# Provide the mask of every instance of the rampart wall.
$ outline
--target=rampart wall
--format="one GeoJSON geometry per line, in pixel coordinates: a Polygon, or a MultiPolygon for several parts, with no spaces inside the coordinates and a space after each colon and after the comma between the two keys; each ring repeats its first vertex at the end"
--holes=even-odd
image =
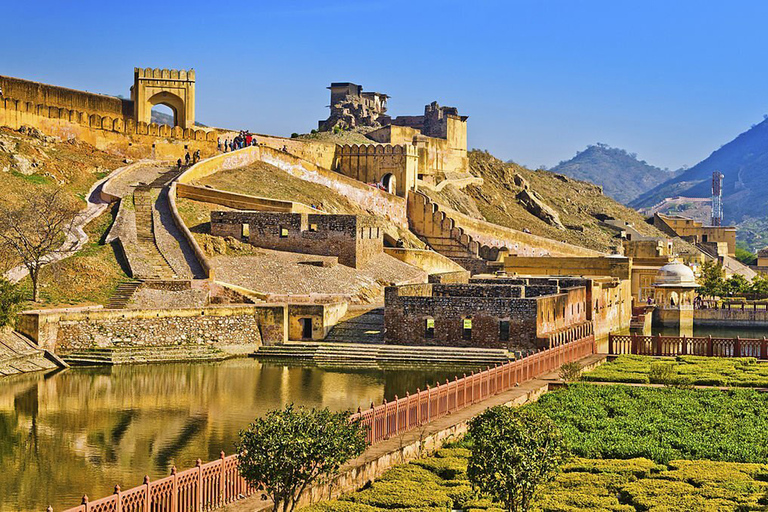
{"type": "Polygon", "coordinates": [[[450,272],[455,272],[464,270],[461,266],[438,252],[420,249],[400,248],[393,248],[387,247],[383,249],[385,253],[403,262],[421,269],[430,274],[440,274],[450,272]]]}
{"type": "Polygon", "coordinates": [[[17,330],[35,340],[41,347],[56,353],[64,353],[81,349],[107,347],[134,347],[212,344],[224,350],[236,353],[248,353],[259,345],[281,343],[287,340],[287,305],[260,305],[216,306],[194,308],[135,310],[110,310],[96,309],[83,311],[45,310],[20,313],[17,330]]]}
{"type": "Polygon", "coordinates": [[[178,183],[176,189],[178,197],[225,206],[229,208],[245,210],[303,213],[320,213],[315,209],[302,203],[278,200],[236,193],[182,183],[178,183]]]}

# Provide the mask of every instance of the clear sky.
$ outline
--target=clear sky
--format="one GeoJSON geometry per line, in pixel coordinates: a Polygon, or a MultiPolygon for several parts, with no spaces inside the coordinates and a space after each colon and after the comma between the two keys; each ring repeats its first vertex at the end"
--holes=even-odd
{"type": "Polygon", "coordinates": [[[406,1],[194,1],[114,2],[2,0],[0,42],[0,74],[127,97],[134,66],[197,69],[197,119],[204,124],[283,135],[311,130],[328,112],[330,81],[351,81],[390,95],[390,115],[418,115],[431,100],[456,107],[469,118],[469,145],[530,166],[553,165],[596,141],[623,148],[655,165],[672,168],[693,165],[768,113],[767,1],[652,0],[406,1]]]}

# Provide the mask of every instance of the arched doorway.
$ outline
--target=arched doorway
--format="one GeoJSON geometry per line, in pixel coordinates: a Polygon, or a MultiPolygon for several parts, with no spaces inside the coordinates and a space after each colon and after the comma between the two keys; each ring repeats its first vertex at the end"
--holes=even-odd
{"type": "Polygon", "coordinates": [[[169,92],[164,91],[156,94],[149,98],[148,105],[151,111],[154,111],[156,106],[163,105],[173,113],[173,122],[172,126],[184,126],[186,125],[184,101],[179,97],[169,92]]]}
{"type": "Polygon", "coordinates": [[[388,173],[383,176],[381,180],[381,184],[384,190],[391,194],[396,194],[396,178],[392,173],[388,173]]]}
{"type": "Polygon", "coordinates": [[[166,104],[160,103],[161,104],[154,105],[151,111],[151,122],[161,125],[167,125],[173,127],[177,125],[177,112],[172,108],[166,104]]]}

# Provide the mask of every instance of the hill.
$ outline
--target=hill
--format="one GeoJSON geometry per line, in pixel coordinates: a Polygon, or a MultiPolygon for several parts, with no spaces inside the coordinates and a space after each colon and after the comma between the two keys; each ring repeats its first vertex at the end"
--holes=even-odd
{"type": "Polygon", "coordinates": [[[579,180],[586,181],[602,186],[605,195],[625,204],[651,189],[670,179],[673,175],[668,171],[651,165],[644,161],[637,159],[637,155],[618,148],[613,148],[605,144],[599,143],[589,146],[583,151],[579,152],[570,160],[561,162],[550,170],[579,180]]]}
{"type": "Polygon", "coordinates": [[[486,152],[475,150],[469,152],[470,172],[484,180],[483,185],[471,185],[461,190],[451,185],[439,190],[421,189],[436,202],[471,216],[518,230],[528,230],[534,234],[600,251],[609,251],[618,244],[615,230],[600,221],[598,217],[612,217],[633,224],[643,235],[665,237],[658,230],[644,222],[644,218],[636,211],[621,204],[603,194],[599,186],[549,171],[533,171],[513,163],[505,163],[486,152]],[[526,183],[529,190],[556,214],[562,227],[547,222],[530,211],[519,197],[524,186],[519,183],[526,183]]]}
{"type": "Polygon", "coordinates": [[[637,208],[653,206],[666,198],[679,195],[684,197],[705,198],[711,196],[711,180],[712,172],[717,170],[724,174],[723,191],[725,223],[732,224],[748,223],[757,219],[764,219],[768,210],[768,119],[754,126],[717,150],[704,160],[680,174],[650,190],[631,202],[630,205],[637,208]]]}

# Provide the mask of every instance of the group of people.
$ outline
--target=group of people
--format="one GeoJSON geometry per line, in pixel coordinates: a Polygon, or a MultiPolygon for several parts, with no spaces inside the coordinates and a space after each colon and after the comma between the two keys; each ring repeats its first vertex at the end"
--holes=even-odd
{"type": "Polygon", "coordinates": [[[218,142],[218,148],[219,152],[227,152],[232,151],[250,146],[256,146],[257,144],[256,137],[248,131],[243,130],[231,140],[227,138],[223,140],[219,137],[218,142]]]}
{"type": "Polygon", "coordinates": [[[181,169],[183,165],[187,167],[200,161],[201,157],[199,148],[191,156],[189,152],[186,152],[183,163],[181,157],[177,161],[177,165],[178,169],[181,169]]]}

